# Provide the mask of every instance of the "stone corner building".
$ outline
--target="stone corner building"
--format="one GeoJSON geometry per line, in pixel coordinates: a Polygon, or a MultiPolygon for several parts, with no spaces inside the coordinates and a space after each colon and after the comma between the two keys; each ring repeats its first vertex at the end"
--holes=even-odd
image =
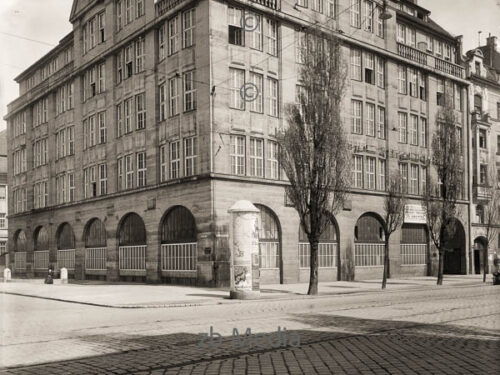
{"type": "MultiPolygon", "coordinates": [[[[418,208],[430,172],[426,167],[437,114],[447,100],[458,113],[464,151],[469,149],[468,84],[462,62],[461,40],[450,35],[430,18],[430,12],[411,0],[388,1],[384,12],[382,0],[298,0],[298,4],[277,0],[157,0],[74,0],[70,19],[74,28],[55,48],[16,78],[21,96],[9,105],[8,126],[10,205],[9,246],[14,274],[29,276],[45,274],[48,264],[68,268],[72,277],[211,285],[229,284],[228,209],[237,199],[251,200],[260,210],[260,253],[261,283],[307,282],[309,275],[309,248],[294,208],[287,204],[284,192],[285,180],[277,161],[276,131],[287,125],[283,115],[285,103],[295,102],[303,47],[303,30],[315,22],[337,32],[343,43],[342,51],[349,75],[343,117],[353,151],[352,196],[320,241],[320,280],[346,280],[381,277],[383,252],[382,209],[389,170],[400,170],[412,205],[418,208]],[[252,83],[260,90],[256,101],[246,102],[239,93],[245,83],[252,83]]],[[[391,272],[395,277],[434,274],[437,257],[418,214],[408,217],[402,229],[391,237],[391,272]]],[[[465,159],[463,199],[459,203],[459,228],[444,262],[447,274],[468,272],[470,169],[465,159]]]]}
{"type": "Polygon", "coordinates": [[[8,212],[7,195],[7,171],[8,167],[7,156],[7,131],[5,130],[0,131],[0,275],[3,275],[3,271],[9,263],[9,255],[7,251],[8,229],[8,223],[7,216],[8,212]]]}
{"type": "MultiPolygon", "coordinates": [[[[471,264],[470,271],[476,273],[483,273],[484,261],[482,253],[487,243],[487,229],[488,223],[486,206],[491,203],[492,195],[492,189],[500,188],[500,56],[497,37],[490,35],[487,39],[486,45],[477,48],[467,52],[466,56],[467,70],[467,76],[471,83],[469,93],[472,135],[471,158],[472,183],[473,193],[471,203],[471,240],[473,240],[473,247],[471,251],[471,264]]],[[[500,249],[500,236],[495,236],[489,245],[489,264],[492,265],[494,251],[500,249]]]]}

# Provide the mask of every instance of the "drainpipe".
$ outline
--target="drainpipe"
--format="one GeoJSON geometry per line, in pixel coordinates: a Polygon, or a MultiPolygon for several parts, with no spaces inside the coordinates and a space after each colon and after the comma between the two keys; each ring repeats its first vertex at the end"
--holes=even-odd
{"type": "MultiPolygon", "coordinates": [[[[473,92],[469,93],[472,88],[469,82],[469,87],[467,88],[468,94],[467,96],[468,98],[466,103],[467,107],[467,121],[468,144],[467,153],[468,169],[469,179],[468,177],[469,185],[469,194],[468,217],[469,221],[468,230],[468,234],[469,240],[467,244],[468,248],[468,255],[467,259],[468,263],[468,274],[472,274],[472,251],[471,247],[472,235],[472,215],[473,193],[473,182],[472,184],[473,176],[473,161],[471,156],[472,144],[472,136],[471,138],[472,125],[470,107],[470,99],[473,92]]],[[[475,137],[476,141],[477,144],[477,137],[475,137]]]]}
{"type": "Polygon", "coordinates": [[[212,243],[212,252],[211,256],[213,260],[213,280],[214,286],[217,286],[217,273],[218,267],[216,257],[216,226],[214,220],[215,216],[214,214],[215,210],[214,206],[215,202],[215,194],[214,192],[215,184],[213,180],[214,160],[213,149],[213,129],[214,107],[215,86],[213,84],[212,46],[211,10],[211,0],[208,0],[208,18],[209,40],[209,84],[210,82],[209,88],[210,92],[209,99],[209,143],[210,143],[209,150],[210,156],[209,173],[211,205],[210,220],[213,232],[212,243]]]}

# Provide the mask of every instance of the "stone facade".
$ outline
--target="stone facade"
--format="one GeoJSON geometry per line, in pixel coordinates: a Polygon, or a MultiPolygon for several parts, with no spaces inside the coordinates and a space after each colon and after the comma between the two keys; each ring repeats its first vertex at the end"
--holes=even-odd
{"type": "Polygon", "coordinates": [[[469,97],[472,122],[471,170],[473,170],[471,210],[471,254],[470,273],[483,273],[484,263],[482,252],[489,236],[488,255],[489,270],[493,263],[493,259],[499,248],[499,239],[496,227],[497,223],[489,223],[487,212],[492,199],[493,191],[498,189],[500,144],[500,54],[498,47],[497,37],[489,35],[485,46],[481,46],[467,53],[467,72],[471,85],[469,89],[469,97]],[[490,234],[488,234],[488,226],[490,226],[490,234]]]}
{"type": "MultiPolygon", "coordinates": [[[[299,69],[300,31],[315,22],[340,33],[345,64],[349,75],[343,117],[350,144],[361,165],[360,180],[355,184],[344,209],[335,215],[331,237],[324,247],[323,267],[318,271],[321,280],[381,277],[380,238],[363,242],[366,219],[381,227],[385,183],[391,171],[406,169],[411,204],[420,204],[427,177],[431,137],[445,96],[453,98],[460,122],[464,151],[470,148],[467,84],[462,66],[461,43],[431,20],[428,11],[409,1],[389,1],[386,9],[381,1],[363,2],[358,16],[349,0],[318,2],[321,12],[279,1],[237,1],[230,3],[217,0],[183,1],[75,1],[70,19],[74,29],[55,49],[17,77],[21,96],[9,105],[9,182],[16,197],[11,202],[10,250],[25,254],[11,260],[15,274],[30,276],[43,272],[44,253],[36,253],[39,260],[35,271],[35,237],[57,270],[61,250],[75,259],[70,275],[78,279],[99,276],[111,281],[136,276],[137,281],[229,285],[228,209],[238,200],[245,199],[261,208],[261,283],[291,283],[308,281],[307,246],[300,246],[298,214],[287,203],[284,190],[286,180],[274,163],[272,148],[276,133],[286,125],[284,106],[294,102],[299,69]],[[127,270],[120,266],[120,254],[123,222],[129,213],[137,213],[145,225],[145,252],[137,269],[127,270]],[[85,267],[89,240],[88,223],[98,217],[106,229],[105,267],[93,272],[85,267]],[[195,219],[195,256],[182,229],[163,222],[176,206],[185,206],[195,219]],[[262,90],[262,105],[239,102],[240,83],[255,82],[262,90]],[[62,224],[70,224],[75,240],[68,245],[61,245],[62,224]],[[59,88],[70,84],[71,99],[62,106],[59,88]],[[47,138],[47,161],[33,144],[47,138]],[[14,154],[25,149],[25,168],[16,164],[14,154]],[[38,237],[40,226],[46,227],[48,245],[38,237]],[[43,70],[56,59],[65,61],[50,71],[43,70]],[[45,117],[43,103],[40,116],[38,103],[47,97],[45,117]],[[169,256],[176,262],[176,266],[163,266],[169,256]],[[61,139],[55,134],[73,126],[61,139]],[[358,119],[352,100],[362,110],[358,119]],[[378,17],[385,12],[392,17],[384,21],[378,17]],[[170,248],[184,255],[166,255],[170,248]],[[167,239],[171,229],[177,242],[167,239]],[[181,263],[188,258],[196,263],[181,263]]],[[[391,272],[395,277],[434,274],[437,258],[428,240],[415,244],[404,242],[401,229],[391,237],[391,272]],[[418,252],[419,260],[409,261],[402,248],[418,252]]],[[[469,223],[470,165],[464,161],[464,193],[459,203],[460,221],[464,230],[452,259],[456,266],[453,272],[466,273],[469,268],[470,227],[469,223]]]]}

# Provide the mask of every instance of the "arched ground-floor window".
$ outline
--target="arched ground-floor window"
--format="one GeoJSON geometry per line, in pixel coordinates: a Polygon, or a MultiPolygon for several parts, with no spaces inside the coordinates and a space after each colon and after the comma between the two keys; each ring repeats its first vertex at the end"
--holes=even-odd
{"type": "Polygon", "coordinates": [[[106,229],[103,222],[99,218],[94,218],[89,221],[86,226],[84,231],[85,251],[85,270],[86,274],[105,274],[107,267],[107,238],[106,229]]]}
{"type": "MultiPolygon", "coordinates": [[[[336,229],[333,223],[329,222],[326,227],[319,240],[318,249],[318,268],[333,268],[337,266],[337,246],[338,248],[336,229]]],[[[299,254],[299,268],[310,268],[310,246],[309,241],[301,225],[299,228],[299,242],[298,246],[299,254]]]]}
{"type": "Polygon", "coordinates": [[[135,213],[129,213],[120,221],[118,232],[119,254],[119,269],[120,275],[127,276],[146,276],[146,254],[147,250],[146,239],[146,232],[145,225],[141,217],[135,213]]]}
{"type": "Polygon", "coordinates": [[[64,268],[68,270],[74,270],[75,266],[75,238],[73,230],[70,224],[66,223],[62,223],[58,229],[57,234],[57,264],[59,269],[64,268]]]}
{"type": "Polygon", "coordinates": [[[197,267],[197,231],[194,217],[188,209],[182,206],[176,206],[168,211],[161,223],[161,271],[196,271],[197,267]]]}
{"type": "Polygon", "coordinates": [[[14,238],[15,251],[14,254],[14,269],[17,271],[26,271],[26,259],[27,255],[26,250],[26,236],[24,230],[18,230],[15,235],[14,238]]]}
{"type": "Polygon", "coordinates": [[[427,228],[425,224],[412,224],[406,223],[402,225],[401,232],[400,250],[401,258],[401,265],[428,265],[428,241],[429,243],[427,228]]]}
{"type": "Polygon", "coordinates": [[[49,266],[49,238],[48,233],[45,227],[41,226],[35,229],[33,240],[34,238],[34,272],[42,272],[46,273],[49,266]]]}
{"type": "Polygon", "coordinates": [[[254,204],[260,211],[258,222],[259,222],[259,259],[261,274],[261,279],[264,275],[264,282],[266,282],[265,278],[273,279],[282,283],[283,281],[281,251],[281,234],[279,220],[273,211],[267,207],[259,204],[254,204]]]}
{"type": "Polygon", "coordinates": [[[383,266],[385,241],[384,240],[384,225],[381,219],[375,215],[370,213],[368,213],[361,216],[358,220],[354,229],[355,241],[355,267],[383,266]]]}

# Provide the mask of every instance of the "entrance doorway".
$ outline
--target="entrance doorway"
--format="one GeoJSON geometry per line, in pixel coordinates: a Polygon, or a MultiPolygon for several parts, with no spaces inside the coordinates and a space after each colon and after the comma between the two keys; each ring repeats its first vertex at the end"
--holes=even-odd
{"type": "Polygon", "coordinates": [[[443,274],[466,274],[465,244],[465,232],[462,225],[458,219],[454,219],[455,223],[455,228],[454,232],[450,237],[444,230],[443,236],[444,248],[445,248],[443,264],[444,267],[443,274]]]}
{"type": "Polygon", "coordinates": [[[483,271],[483,266],[484,268],[483,261],[484,253],[486,246],[486,239],[483,237],[477,237],[474,241],[474,273],[477,274],[481,274],[483,271]]]}

